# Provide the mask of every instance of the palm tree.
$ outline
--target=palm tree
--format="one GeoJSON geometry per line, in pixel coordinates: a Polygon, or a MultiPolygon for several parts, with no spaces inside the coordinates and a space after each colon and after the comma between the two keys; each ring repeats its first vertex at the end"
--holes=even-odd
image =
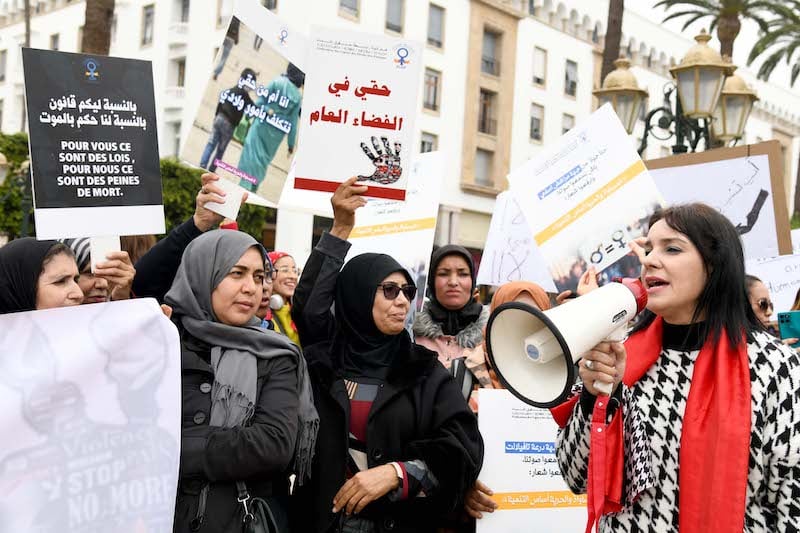
{"type": "Polygon", "coordinates": [[[81,52],[92,54],[101,54],[106,55],[109,53],[111,38],[111,34],[115,4],[115,0],[86,0],[85,11],[85,19],[81,47],[81,52]]]}
{"type": "Polygon", "coordinates": [[[760,79],[768,79],[781,60],[785,60],[786,64],[791,66],[791,78],[790,85],[794,84],[800,74],[800,54],[795,59],[795,52],[800,51],[800,0],[783,0],[784,4],[775,7],[776,18],[769,23],[768,31],[762,33],[760,37],[753,47],[747,61],[749,67],[758,57],[769,51],[771,52],[761,64],[757,74],[760,79]]]}
{"type": "Polygon", "coordinates": [[[607,74],[611,72],[614,68],[614,62],[620,57],[620,45],[622,29],[622,22],[624,10],[624,0],[609,0],[609,7],[607,19],[607,27],[604,44],[603,57],[600,79],[601,86],[607,74]]]}
{"type": "Polygon", "coordinates": [[[733,57],[733,44],[741,28],[741,20],[745,18],[755,21],[759,26],[762,32],[766,32],[769,24],[762,16],[767,12],[774,12],[776,6],[779,6],[787,0],[660,0],[653,7],[676,8],[683,8],[684,10],[670,13],[665,17],[664,22],[683,17],[687,18],[682,31],[695,22],[704,18],[711,18],[710,29],[711,33],[716,28],[721,45],[720,49],[721,55],[733,57]]]}

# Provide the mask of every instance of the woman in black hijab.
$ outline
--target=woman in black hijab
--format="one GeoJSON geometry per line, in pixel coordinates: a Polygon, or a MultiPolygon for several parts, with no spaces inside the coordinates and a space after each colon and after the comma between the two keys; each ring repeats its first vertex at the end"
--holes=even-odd
{"type": "Polygon", "coordinates": [[[346,240],[353,226],[355,210],[365,203],[361,195],[366,189],[350,178],[333,195],[334,225],[330,233],[323,235],[307,262],[295,294],[293,314],[305,350],[316,406],[320,416],[320,432],[310,482],[296,492],[295,530],[315,533],[369,531],[434,532],[452,510],[460,506],[463,495],[476,478],[482,462],[483,446],[475,418],[454,382],[439,363],[434,353],[413,343],[403,326],[417,289],[407,271],[391,257],[381,254],[360,254],[341,267],[350,245],[346,240]]]}
{"type": "Polygon", "coordinates": [[[79,305],[83,302],[83,294],[77,282],[79,275],[74,255],[66,245],[53,241],[39,241],[34,238],[23,238],[12,241],[0,249],[0,314],[79,305]]]}

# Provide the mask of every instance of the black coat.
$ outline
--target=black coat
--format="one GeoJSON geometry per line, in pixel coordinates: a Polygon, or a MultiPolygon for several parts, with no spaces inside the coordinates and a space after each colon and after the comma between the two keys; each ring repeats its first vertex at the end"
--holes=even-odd
{"type": "MultiPolygon", "coordinates": [[[[465,492],[475,482],[482,463],[483,446],[476,419],[464,400],[454,380],[438,361],[436,354],[418,345],[412,345],[412,349],[397,356],[372,406],[367,423],[367,455],[369,468],[395,461],[423,460],[438,481],[438,490],[432,495],[392,503],[385,497],[369,504],[360,515],[374,520],[380,532],[434,532],[448,514],[461,506],[465,492]]],[[[348,451],[349,401],[339,369],[339,364],[331,358],[329,334],[335,326],[329,312],[336,278],[350,244],[326,234],[312,253],[294,296],[293,317],[304,345],[316,406],[320,416],[320,428],[311,479],[295,492],[294,532],[335,532],[341,517],[331,513],[334,496],[345,482],[348,451]]]]}
{"type": "Polygon", "coordinates": [[[208,426],[211,407],[211,389],[213,374],[209,361],[209,350],[183,331],[182,336],[182,427],[179,482],[174,527],[175,532],[201,531],[210,533],[241,531],[241,506],[237,500],[235,481],[245,481],[251,495],[265,498],[286,496],[288,489],[286,472],[293,457],[298,426],[297,363],[286,357],[258,361],[258,395],[255,412],[248,427],[222,428],[208,426]],[[201,491],[204,486],[209,486],[203,522],[199,529],[192,529],[192,521],[197,518],[201,491]]]}

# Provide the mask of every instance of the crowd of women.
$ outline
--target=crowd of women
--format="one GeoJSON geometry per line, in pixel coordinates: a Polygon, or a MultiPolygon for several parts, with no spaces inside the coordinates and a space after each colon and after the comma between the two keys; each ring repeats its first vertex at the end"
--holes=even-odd
{"type": "MultiPolygon", "coordinates": [[[[404,326],[419,288],[407,270],[388,254],[361,254],[345,262],[352,228],[366,189],[351,178],[333,194],[334,227],[320,239],[301,271],[288,253],[268,252],[253,238],[236,230],[218,229],[220,218],[202,206],[224,194],[213,174],[204,174],[194,216],[147,250],[138,243],[91,268],[86,239],[59,242],[18,239],[0,249],[0,314],[144,297],[156,298],[179,332],[181,343],[183,420],[175,531],[383,532],[468,531],[497,507],[492,489],[478,479],[485,453],[477,424],[477,388],[502,388],[485,355],[484,329],[492,308],[512,300],[545,310],[569,295],[552,296],[533,283],[515,282],[499,287],[487,308],[478,302],[473,256],[461,246],[443,246],[432,253],[425,305],[414,320],[413,335],[404,326]]],[[[553,413],[560,425],[556,454],[566,483],[575,493],[586,493],[601,531],[798,532],[800,516],[800,357],[766,329],[773,306],[761,281],[746,277],[741,242],[730,221],[702,203],[659,210],[650,221],[648,234],[631,246],[641,264],[650,303],[625,343],[601,343],[578,362],[580,379],[570,400],[553,413]],[[604,457],[590,453],[597,423],[607,430],[604,457]],[[596,381],[613,385],[613,394],[599,402],[596,381]],[[595,404],[608,403],[608,419],[592,420],[595,404]]],[[[578,295],[595,288],[593,272],[582,276],[578,295]]]]}

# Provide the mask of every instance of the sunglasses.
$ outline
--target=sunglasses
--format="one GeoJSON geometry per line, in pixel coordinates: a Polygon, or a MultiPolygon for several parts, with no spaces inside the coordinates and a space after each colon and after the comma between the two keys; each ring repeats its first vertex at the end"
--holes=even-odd
{"type": "Polygon", "coordinates": [[[765,298],[762,298],[757,301],[759,307],[761,311],[766,312],[768,311],[766,310],[774,310],[774,304],[769,299],[765,298]]]}
{"type": "Polygon", "coordinates": [[[382,283],[377,286],[382,289],[384,297],[389,300],[393,300],[397,298],[401,291],[410,303],[415,298],[417,291],[417,286],[410,284],[408,284],[401,286],[395,283],[382,283]]]}

